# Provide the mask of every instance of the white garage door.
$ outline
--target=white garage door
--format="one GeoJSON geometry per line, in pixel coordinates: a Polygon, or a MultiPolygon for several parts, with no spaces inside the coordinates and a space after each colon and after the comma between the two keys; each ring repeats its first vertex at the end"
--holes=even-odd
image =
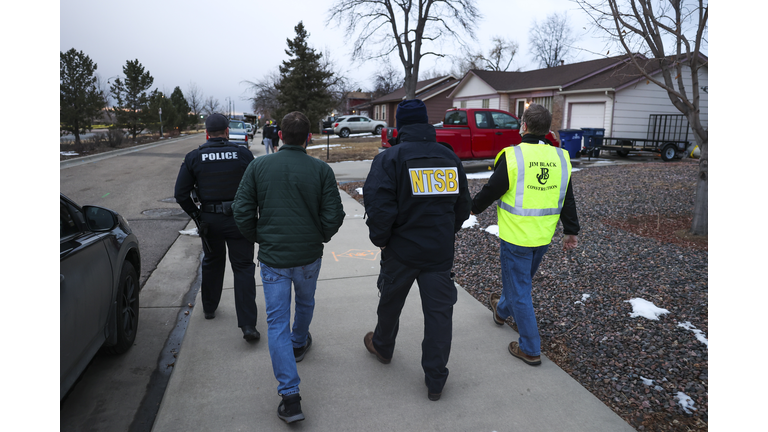
{"type": "Polygon", "coordinates": [[[575,103],[570,105],[569,129],[592,128],[605,128],[605,103],[575,103]]]}

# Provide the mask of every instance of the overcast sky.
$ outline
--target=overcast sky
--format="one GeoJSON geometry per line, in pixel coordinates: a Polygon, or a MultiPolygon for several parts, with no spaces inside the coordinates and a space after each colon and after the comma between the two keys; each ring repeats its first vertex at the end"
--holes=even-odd
{"type": "MultiPolygon", "coordinates": [[[[344,29],[335,23],[325,24],[332,0],[291,0],[282,4],[271,1],[217,2],[195,0],[179,1],[136,0],[132,1],[62,0],[60,4],[60,51],[81,50],[98,64],[97,73],[105,80],[120,74],[127,60],[137,59],[154,78],[153,87],[170,94],[177,85],[186,93],[190,83],[195,83],[205,96],[214,96],[225,108],[229,97],[234,103],[236,113],[250,112],[249,93],[245,80],[256,81],[277,68],[288,57],[285,53],[287,39],[295,37],[294,27],[302,20],[309,34],[309,43],[315,49],[328,52],[339,67],[365,91],[372,87],[371,77],[382,63],[374,61],[351,63],[351,38],[345,37],[344,29]]],[[[543,21],[552,12],[568,12],[575,33],[581,35],[576,52],[578,60],[596,59],[605,45],[584,30],[589,29],[587,17],[570,0],[541,0],[534,2],[515,2],[508,0],[477,0],[476,4],[483,17],[478,25],[475,46],[487,52],[492,36],[499,35],[518,42],[520,49],[511,69],[531,70],[537,68],[528,50],[528,34],[533,20],[543,21]]],[[[451,66],[448,60],[435,61],[435,57],[426,57],[420,70],[450,71],[451,66]]],[[[443,53],[452,54],[456,45],[448,42],[442,46],[443,53]]],[[[392,56],[391,60],[400,72],[403,68],[396,57],[392,56]]]]}

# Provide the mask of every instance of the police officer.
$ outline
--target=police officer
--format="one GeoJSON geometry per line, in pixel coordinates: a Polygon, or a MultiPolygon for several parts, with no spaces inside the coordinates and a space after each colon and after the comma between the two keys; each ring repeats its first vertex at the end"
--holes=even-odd
{"type": "Polygon", "coordinates": [[[509,344],[508,350],[511,355],[532,366],[540,366],[540,337],[532,301],[532,280],[552,240],[559,220],[563,225],[563,250],[574,249],[578,245],[577,235],[580,230],[571,180],[572,165],[568,153],[551,145],[545,137],[549,130],[552,119],[550,112],[541,105],[531,104],[523,116],[523,135],[521,144],[503,149],[496,157],[493,173],[488,182],[473,199],[472,214],[479,214],[495,201],[500,199],[497,212],[500,241],[500,255],[502,279],[502,293],[491,293],[489,301],[494,323],[501,327],[510,316],[517,325],[520,337],[509,344]]]}
{"type": "Polygon", "coordinates": [[[457,291],[450,274],[453,263],[455,234],[470,214],[471,199],[467,179],[460,160],[453,151],[436,142],[436,129],[429,123],[425,105],[420,99],[402,101],[398,106],[396,115],[399,143],[375,157],[363,188],[370,241],[381,248],[381,266],[377,285],[381,295],[377,310],[378,320],[374,331],[366,334],[364,338],[365,348],[382,363],[389,364],[392,358],[399,326],[399,317],[413,282],[418,281],[424,317],[424,339],[422,345],[422,363],[429,400],[438,401],[448,376],[447,364],[452,340],[452,311],[457,299],[457,291]]]}
{"type": "Polygon", "coordinates": [[[221,297],[226,263],[227,249],[234,276],[235,305],[238,325],[242,330],[244,339],[251,341],[258,340],[260,335],[256,328],[257,318],[254,253],[254,243],[246,239],[239,231],[232,215],[231,205],[244,172],[254,156],[247,148],[228,142],[229,120],[222,114],[215,113],[208,116],[205,122],[208,141],[186,155],[179,172],[175,187],[175,199],[186,213],[200,222],[200,234],[204,239],[205,251],[202,266],[201,298],[206,319],[213,319],[221,297]],[[199,209],[190,196],[194,189],[201,204],[199,209]]]}

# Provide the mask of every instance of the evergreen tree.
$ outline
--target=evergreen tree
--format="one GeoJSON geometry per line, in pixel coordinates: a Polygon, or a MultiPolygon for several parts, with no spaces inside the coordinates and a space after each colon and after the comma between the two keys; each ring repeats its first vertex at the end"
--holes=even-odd
{"type": "Polygon", "coordinates": [[[331,87],[334,74],[328,69],[328,65],[321,62],[322,54],[309,47],[307,41],[308,35],[302,22],[295,26],[296,36],[293,40],[287,40],[288,48],[285,52],[291,57],[288,61],[284,61],[279,68],[280,74],[280,81],[274,85],[278,92],[277,99],[279,106],[276,114],[278,121],[286,114],[293,111],[300,111],[308,117],[313,131],[319,132],[318,122],[334,108],[334,99],[329,89],[331,87]]]}
{"type": "Polygon", "coordinates": [[[91,128],[93,118],[97,116],[101,109],[105,107],[105,99],[102,91],[98,88],[95,73],[97,66],[90,58],[81,51],[77,51],[73,48],[65,53],[60,52],[60,121],[62,129],[73,133],[75,137],[75,144],[80,145],[80,133],[91,128]]]}
{"type": "Polygon", "coordinates": [[[171,103],[175,109],[176,116],[174,119],[173,123],[167,123],[180,132],[185,128],[190,125],[194,124],[195,119],[193,117],[192,110],[179,86],[177,86],[172,93],[170,97],[171,103]]]}
{"type": "Polygon", "coordinates": [[[153,132],[167,132],[175,128],[175,125],[178,124],[178,114],[171,100],[160,91],[156,89],[150,93],[146,107],[142,111],[141,119],[147,129],[153,132]],[[161,127],[161,118],[162,120],[162,130],[161,127]],[[162,114],[159,113],[162,108],[162,114]]]}
{"type": "Polygon", "coordinates": [[[146,111],[149,98],[147,91],[153,84],[154,79],[148,71],[144,72],[144,68],[137,59],[133,61],[127,61],[125,66],[123,66],[124,80],[116,79],[110,90],[116,102],[115,108],[113,108],[119,127],[128,129],[135,141],[137,135],[147,127],[143,118],[147,116],[142,111],[146,111]]]}

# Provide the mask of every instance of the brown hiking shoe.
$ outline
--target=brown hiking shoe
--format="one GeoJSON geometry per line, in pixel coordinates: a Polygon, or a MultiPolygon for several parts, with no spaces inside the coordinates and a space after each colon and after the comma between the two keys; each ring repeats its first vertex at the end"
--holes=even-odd
{"type": "Polygon", "coordinates": [[[492,293],[490,297],[489,304],[491,309],[493,313],[493,319],[494,323],[500,326],[504,325],[506,320],[500,317],[497,313],[497,306],[499,302],[500,298],[500,293],[492,293]]]}
{"type": "Polygon", "coordinates": [[[387,359],[380,355],[375,348],[372,341],[373,332],[368,332],[364,337],[364,343],[366,348],[370,353],[374,354],[381,363],[385,364],[389,364],[391,361],[391,359],[387,359]]]}
{"type": "Polygon", "coordinates": [[[537,366],[541,364],[541,356],[532,356],[528,355],[521,351],[518,342],[510,342],[508,349],[511,355],[520,359],[529,365],[533,366],[537,366]]]}

